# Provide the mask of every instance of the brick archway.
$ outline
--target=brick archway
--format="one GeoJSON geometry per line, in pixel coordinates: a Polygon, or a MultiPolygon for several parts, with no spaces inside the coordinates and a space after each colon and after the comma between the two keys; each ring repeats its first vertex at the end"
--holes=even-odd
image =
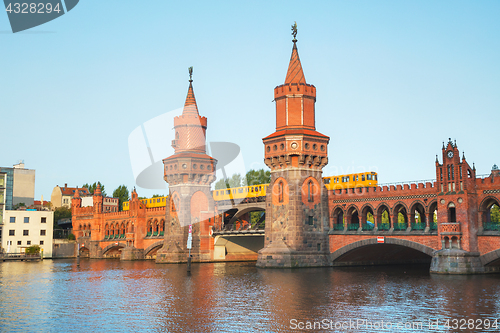
{"type": "MultiPolygon", "coordinates": [[[[435,249],[419,243],[403,239],[395,238],[391,238],[385,237],[385,244],[396,245],[412,249],[420,252],[431,257],[435,249]]],[[[370,238],[351,243],[333,252],[330,256],[331,262],[334,262],[342,256],[353,250],[372,245],[379,245],[376,238],[370,238]]]]}
{"type": "Polygon", "coordinates": [[[156,242],[151,245],[144,250],[144,256],[148,256],[150,252],[154,251],[153,250],[161,248],[163,246],[164,242],[163,240],[156,242]]]}
{"type": "Polygon", "coordinates": [[[118,247],[119,248],[125,248],[126,246],[126,244],[122,243],[117,243],[119,244],[114,243],[109,245],[103,249],[102,254],[104,255],[109,251],[114,248],[118,247]]]}

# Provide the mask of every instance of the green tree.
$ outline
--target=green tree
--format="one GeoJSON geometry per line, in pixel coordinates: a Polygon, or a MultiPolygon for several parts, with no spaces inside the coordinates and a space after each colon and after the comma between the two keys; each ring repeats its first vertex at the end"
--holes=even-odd
{"type": "Polygon", "coordinates": [[[40,246],[38,245],[31,245],[31,246],[25,249],[25,253],[28,254],[39,254],[40,252],[40,246]]]}
{"type": "Polygon", "coordinates": [[[100,183],[100,180],[99,182],[95,182],[91,185],[90,185],[87,183],[82,186],[83,187],[87,188],[91,194],[93,194],[97,187],[97,184],[99,184],[101,189],[102,196],[104,197],[108,196],[106,194],[104,185],[100,183]]]}
{"type": "Polygon", "coordinates": [[[152,197],[153,198],[162,197],[165,195],[158,194],[154,194],[152,197]]]}
{"type": "Polygon", "coordinates": [[[26,204],[22,202],[20,203],[19,203],[13,206],[13,210],[17,210],[21,207],[26,207],[26,204]]]}
{"type": "Polygon", "coordinates": [[[390,223],[389,219],[389,215],[386,209],[382,214],[381,219],[382,224],[388,224],[390,223]]]}
{"type": "Polygon", "coordinates": [[[490,218],[491,222],[498,223],[500,222],[500,207],[497,205],[495,204],[491,206],[490,213],[490,218]]]}
{"type": "Polygon", "coordinates": [[[229,180],[228,181],[229,187],[232,188],[237,187],[244,186],[243,182],[242,182],[243,180],[240,174],[238,172],[237,174],[233,174],[229,180]]]}
{"type": "Polygon", "coordinates": [[[252,169],[247,172],[245,176],[246,184],[247,186],[264,184],[268,184],[270,183],[271,175],[269,170],[259,169],[261,170],[254,170],[252,169]]]}
{"type": "Polygon", "coordinates": [[[398,224],[403,224],[405,223],[405,219],[403,214],[400,211],[398,214],[398,224]]]}
{"type": "Polygon", "coordinates": [[[125,185],[121,185],[113,191],[113,197],[119,199],[119,211],[122,211],[123,205],[124,202],[129,201],[129,192],[126,186],[125,185]]]}
{"type": "Polygon", "coordinates": [[[215,184],[215,189],[217,190],[224,189],[229,187],[229,184],[224,180],[226,179],[219,179],[215,184]]]}
{"type": "Polygon", "coordinates": [[[370,212],[368,212],[367,215],[367,221],[372,222],[370,223],[374,223],[374,217],[372,213],[370,212]]]}
{"type": "Polygon", "coordinates": [[[62,206],[63,207],[59,207],[54,210],[54,228],[59,229],[61,229],[60,228],[58,224],[59,220],[65,218],[71,218],[71,211],[69,208],[62,206]]]}

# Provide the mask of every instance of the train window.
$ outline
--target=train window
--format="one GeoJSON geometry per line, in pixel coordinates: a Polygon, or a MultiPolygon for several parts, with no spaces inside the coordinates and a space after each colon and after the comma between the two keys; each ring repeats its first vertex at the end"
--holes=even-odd
{"type": "Polygon", "coordinates": [[[226,194],[229,195],[230,194],[230,190],[226,190],[226,194]]]}
{"type": "Polygon", "coordinates": [[[236,191],[237,190],[233,189],[233,193],[236,193],[236,191]]]}
{"type": "Polygon", "coordinates": [[[365,175],[363,173],[362,177],[362,181],[365,181],[365,175]]]}
{"type": "Polygon", "coordinates": [[[367,174],[367,180],[372,180],[372,175],[371,174],[367,174]]]}
{"type": "Polygon", "coordinates": [[[329,184],[330,182],[330,178],[324,178],[324,184],[329,184]]]}
{"type": "Polygon", "coordinates": [[[238,193],[243,193],[243,189],[241,187],[239,190],[238,188],[238,193]]]}
{"type": "Polygon", "coordinates": [[[251,192],[253,193],[254,192],[254,188],[252,186],[251,188],[251,192]]]}
{"type": "Polygon", "coordinates": [[[375,173],[374,177],[374,180],[377,180],[377,175],[375,173]]]}
{"type": "Polygon", "coordinates": [[[259,188],[259,191],[261,191],[261,186],[257,187],[259,188]]]}
{"type": "Polygon", "coordinates": [[[359,181],[359,177],[360,176],[356,175],[356,181],[359,181]]]}

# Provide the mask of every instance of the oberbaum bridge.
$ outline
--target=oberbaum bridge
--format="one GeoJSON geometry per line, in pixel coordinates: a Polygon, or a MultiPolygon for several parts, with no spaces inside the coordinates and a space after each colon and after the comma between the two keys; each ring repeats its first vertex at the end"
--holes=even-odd
{"type": "Polygon", "coordinates": [[[475,167],[471,167],[454,142],[443,143],[441,164],[436,156],[436,180],[431,182],[384,186],[327,190],[322,180],[322,169],[328,163],[327,148],[329,137],[315,130],[316,87],[306,82],[297,49],[296,29],[294,29],[293,48],[284,84],[273,88],[276,107],[276,131],[263,139],[265,164],[271,169],[271,180],[266,195],[251,202],[232,202],[218,207],[213,199],[210,184],[215,180],[216,160],[206,154],[206,141],[207,118],[199,115],[190,75],[188,92],[182,114],[174,119],[175,139],[172,143],[176,153],[164,159],[164,179],[169,185],[169,195],[165,207],[146,208],[133,189],[128,211],[103,213],[103,198],[99,186],[93,194],[93,207],[83,207],[77,190],[72,201],[72,221],[80,256],[94,258],[120,258],[124,260],[155,259],[157,263],[184,263],[190,253],[193,262],[257,260],[257,267],[278,268],[416,263],[430,263],[431,273],[454,274],[474,274],[500,271],[500,230],[490,221],[490,210],[493,204],[500,205],[500,171],[495,165],[489,176],[477,177],[475,167]],[[250,211],[265,211],[265,228],[226,228],[236,220],[247,220],[250,211]],[[389,224],[381,224],[384,211],[389,215],[389,224]],[[373,226],[368,228],[367,217],[373,215],[373,226]],[[397,220],[401,214],[404,218],[404,228],[397,220]],[[193,247],[188,251],[188,236],[193,247]]]}

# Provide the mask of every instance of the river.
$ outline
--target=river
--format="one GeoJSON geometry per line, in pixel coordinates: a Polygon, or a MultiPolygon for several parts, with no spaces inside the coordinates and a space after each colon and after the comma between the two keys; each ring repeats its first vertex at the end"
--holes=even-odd
{"type": "Polygon", "coordinates": [[[299,332],[393,332],[500,331],[500,286],[500,275],[464,276],[430,275],[428,265],[294,269],[258,269],[254,263],[218,263],[194,264],[189,276],[184,265],[158,265],[151,261],[124,262],[109,260],[82,260],[79,268],[74,260],[46,260],[39,262],[0,262],[0,332],[299,332]]]}

